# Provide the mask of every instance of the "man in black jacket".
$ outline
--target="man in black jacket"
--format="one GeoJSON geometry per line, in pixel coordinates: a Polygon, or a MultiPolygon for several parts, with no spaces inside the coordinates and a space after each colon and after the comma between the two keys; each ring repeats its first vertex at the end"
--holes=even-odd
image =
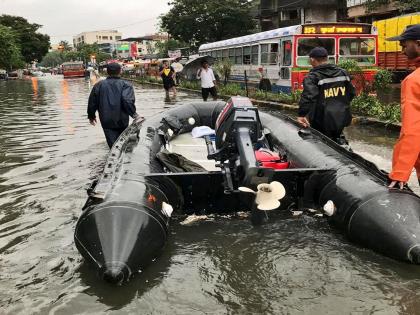
{"type": "Polygon", "coordinates": [[[346,144],[346,140],[342,134],[343,129],[351,123],[352,117],[350,109],[350,104],[355,95],[355,91],[350,78],[346,71],[333,64],[328,64],[328,53],[326,49],[322,47],[315,47],[309,54],[311,64],[313,68],[303,82],[303,90],[299,104],[298,121],[305,128],[309,126],[319,131],[339,144],[346,144]]]}
{"type": "Polygon", "coordinates": [[[108,78],[95,84],[89,97],[87,112],[90,124],[94,126],[97,122],[96,117],[96,111],[98,111],[100,120],[106,139],[107,143],[110,148],[120,135],[129,125],[129,115],[134,119],[142,119],[136,112],[134,90],[131,84],[120,78],[121,66],[117,63],[112,63],[107,65],[108,78]]]}

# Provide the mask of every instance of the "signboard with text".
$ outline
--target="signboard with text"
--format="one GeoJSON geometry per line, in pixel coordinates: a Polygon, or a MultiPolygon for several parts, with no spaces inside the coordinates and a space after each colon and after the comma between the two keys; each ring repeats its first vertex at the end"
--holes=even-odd
{"type": "Polygon", "coordinates": [[[303,34],[371,34],[371,27],[370,25],[340,24],[319,24],[315,25],[304,25],[302,31],[303,34]]]}
{"type": "Polygon", "coordinates": [[[130,56],[133,57],[137,57],[138,55],[138,49],[137,44],[136,42],[132,42],[130,45],[130,56]]]}
{"type": "Polygon", "coordinates": [[[181,56],[181,50],[179,49],[175,50],[168,50],[168,57],[171,58],[180,58],[181,56]]]}

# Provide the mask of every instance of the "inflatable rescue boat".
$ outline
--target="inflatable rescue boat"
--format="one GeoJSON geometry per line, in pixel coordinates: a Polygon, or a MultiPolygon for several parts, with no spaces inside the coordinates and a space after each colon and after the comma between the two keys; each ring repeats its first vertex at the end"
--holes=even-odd
{"type": "Polygon", "coordinates": [[[420,264],[420,198],[408,189],[400,190],[387,188],[387,176],[372,163],[345,149],[312,129],[301,129],[295,121],[281,114],[271,114],[258,111],[247,98],[233,97],[227,102],[209,102],[183,105],[159,114],[142,122],[135,122],[126,129],[111,149],[101,176],[88,190],[89,196],[75,229],[75,243],[82,256],[95,266],[104,280],[114,283],[122,283],[147,266],[164,249],[168,236],[170,218],[173,213],[192,214],[222,213],[249,210],[252,223],[258,224],[266,220],[268,211],[281,211],[292,206],[323,208],[329,213],[328,221],[345,232],[351,240],[376,251],[397,259],[420,264]]]}

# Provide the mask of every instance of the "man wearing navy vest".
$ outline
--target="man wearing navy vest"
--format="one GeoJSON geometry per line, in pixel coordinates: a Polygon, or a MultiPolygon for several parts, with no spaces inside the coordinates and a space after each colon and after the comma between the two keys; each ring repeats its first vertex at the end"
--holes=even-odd
{"type": "Polygon", "coordinates": [[[352,117],[350,108],[350,104],[355,95],[355,91],[350,78],[346,71],[333,64],[328,64],[328,53],[326,49],[322,47],[316,47],[311,50],[309,54],[310,62],[313,67],[303,82],[303,90],[299,104],[298,121],[303,127],[311,127],[319,131],[334,141],[340,144],[347,144],[343,134],[343,129],[351,123],[352,117]]]}

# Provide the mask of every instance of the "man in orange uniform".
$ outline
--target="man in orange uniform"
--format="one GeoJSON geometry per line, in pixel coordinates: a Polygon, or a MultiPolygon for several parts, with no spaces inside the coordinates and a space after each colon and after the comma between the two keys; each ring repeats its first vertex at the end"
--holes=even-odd
{"type": "Polygon", "coordinates": [[[401,109],[402,125],[399,139],[394,148],[392,170],[389,176],[391,182],[389,187],[393,187],[398,184],[399,188],[403,188],[404,184],[407,182],[414,166],[420,183],[420,24],[415,24],[407,27],[400,36],[389,38],[386,40],[399,41],[403,52],[410,60],[414,60],[416,64],[416,70],[412,73],[402,82],[401,89],[401,109]]]}

